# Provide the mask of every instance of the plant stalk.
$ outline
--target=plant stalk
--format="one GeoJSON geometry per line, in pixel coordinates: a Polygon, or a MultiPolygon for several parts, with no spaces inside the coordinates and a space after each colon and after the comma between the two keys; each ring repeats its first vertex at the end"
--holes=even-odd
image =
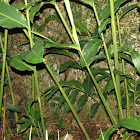
{"type": "Polygon", "coordinates": [[[2,71],[1,76],[1,81],[0,94],[0,118],[1,116],[1,110],[3,97],[4,83],[5,74],[6,60],[7,47],[8,35],[8,31],[9,30],[5,29],[4,34],[4,44],[3,57],[2,71]]]}
{"type": "MultiPolygon", "coordinates": [[[[120,97],[118,96],[119,94],[118,89],[116,83],[115,77],[113,72],[113,68],[112,67],[110,58],[106,44],[103,33],[101,33],[101,38],[103,42],[104,48],[106,55],[109,67],[112,78],[114,85],[115,90],[118,102],[118,106],[122,108],[121,105],[120,101],[120,97]]],[[[101,25],[97,12],[94,2],[93,3],[93,8],[96,18],[98,25],[99,27],[101,25]]]]}
{"type": "Polygon", "coordinates": [[[36,83],[37,97],[38,95],[37,99],[38,98],[39,107],[40,111],[41,121],[43,129],[44,139],[46,136],[45,125],[44,120],[43,113],[42,109],[41,100],[39,89],[38,82],[37,74],[36,67],[34,67],[35,83],[36,83]]]}
{"type": "Polygon", "coordinates": [[[108,114],[113,125],[116,125],[117,123],[116,119],[113,114],[105,98],[100,89],[100,87],[99,87],[97,82],[90,69],[86,62],[86,61],[81,51],[80,53],[85,63],[89,73],[94,83],[96,88],[103,103],[108,114]]]}
{"type": "Polygon", "coordinates": [[[89,136],[88,135],[88,134],[83,126],[83,125],[78,116],[70,101],[67,96],[65,92],[62,87],[53,73],[49,66],[45,61],[44,63],[46,67],[53,79],[56,84],[60,90],[65,99],[69,106],[73,114],[77,121],[85,136],[87,140],[90,140],[89,136]]]}
{"type": "MultiPolygon", "coordinates": [[[[119,70],[119,63],[118,56],[117,41],[116,32],[115,19],[114,4],[114,0],[110,0],[110,4],[111,16],[111,22],[112,34],[113,42],[114,50],[114,54],[115,68],[117,70],[119,70]]],[[[119,75],[116,75],[116,84],[118,91],[117,95],[118,99],[118,103],[119,109],[120,119],[124,118],[123,117],[123,113],[121,99],[120,83],[120,79],[119,75]]]]}
{"type": "MultiPolygon", "coordinates": [[[[37,75],[36,68],[34,65],[34,75],[35,83],[37,92],[39,107],[40,113],[42,126],[43,130],[44,137],[46,137],[45,126],[43,114],[41,102],[40,94],[39,89],[37,75]]],[[[31,49],[33,48],[33,44],[34,44],[32,37],[31,28],[29,14],[29,9],[26,10],[26,14],[28,25],[28,32],[29,36],[28,36],[30,41],[31,49]]],[[[25,4],[27,7],[27,0],[25,0],[25,4]]],[[[34,82],[31,83],[34,84],[34,82]]]]}
{"type": "MultiPolygon", "coordinates": [[[[130,106],[130,101],[129,97],[130,95],[128,91],[127,79],[125,77],[124,81],[125,87],[126,98],[127,102],[127,117],[131,117],[130,106]]],[[[119,39],[120,47],[122,47],[122,43],[120,30],[120,26],[118,13],[116,14],[117,20],[118,31],[119,39]]],[[[123,58],[122,61],[122,66],[124,74],[126,73],[125,68],[125,63],[123,58]]]]}
{"type": "Polygon", "coordinates": [[[75,41],[71,32],[67,24],[65,19],[62,14],[56,2],[55,3],[54,5],[63,23],[72,41],[73,42],[75,43],[75,41]]]}

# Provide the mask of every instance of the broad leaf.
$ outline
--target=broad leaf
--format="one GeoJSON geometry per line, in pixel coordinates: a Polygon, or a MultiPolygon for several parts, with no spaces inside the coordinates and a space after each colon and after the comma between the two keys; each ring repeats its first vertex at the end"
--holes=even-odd
{"type": "Polygon", "coordinates": [[[60,82],[61,86],[66,87],[68,86],[69,87],[80,90],[81,91],[85,91],[83,90],[83,86],[79,81],[73,80],[71,81],[62,81],[60,82]]]}
{"type": "Polygon", "coordinates": [[[125,8],[121,9],[121,14],[120,12],[119,19],[120,19],[128,12],[132,10],[138,6],[137,4],[133,4],[133,5],[128,6],[125,8]]]}
{"type": "Polygon", "coordinates": [[[76,21],[74,22],[76,26],[82,30],[85,34],[88,34],[87,29],[87,27],[80,22],[78,21],[76,21]]]}
{"type": "MultiPolygon", "coordinates": [[[[58,107],[60,108],[64,102],[65,100],[64,96],[61,96],[60,100],[59,98],[58,107]]],[[[72,88],[70,88],[70,87],[65,90],[66,95],[68,95],[72,88]]]]}
{"type": "Polygon", "coordinates": [[[140,124],[139,126],[140,122],[140,118],[126,118],[121,120],[120,120],[117,125],[119,126],[117,127],[123,127],[128,129],[133,130],[140,132],[140,124]]]}
{"type": "MultiPolygon", "coordinates": [[[[70,97],[68,97],[72,105],[73,104],[74,104],[76,100],[77,95],[79,91],[78,90],[74,90],[69,96],[70,97]]],[[[66,103],[65,102],[64,111],[68,113],[70,110],[70,108],[68,104],[66,103]]]]}
{"type": "Polygon", "coordinates": [[[22,124],[28,122],[30,123],[32,121],[28,119],[22,119],[20,120],[19,120],[15,123],[22,124]]]}
{"type": "Polygon", "coordinates": [[[47,95],[46,100],[47,101],[49,101],[59,89],[57,86],[56,88],[47,95]]]}
{"type": "Polygon", "coordinates": [[[60,129],[66,129],[67,128],[65,124],[64,123],[60,123],[55,125],[60,129]]]}
{"type": "Polygon", "coordinates": [[[83,2],[90,5],[92,8],[93,6],[93,2],[95,1],[91,0],[82,0],[82,2],[83,2]]]}
{"type": "Polygon", "coordinates": [[[20,109],[13,104],[7,103],[6,104],[6,110],[8,110],[14,112],[20,112],[20,109]]]}
{"type": "Polygon", "coordinates": [[[32,7],[29,12],[30,19],[33,24],[34,16],[35,16],[38,11],[39,13],[40,8],[45,4],[42,2],[32,7]]]}
{"type": "Polygon", "coordinates": [[[49,50],[45,51],[45,55],[46,53],[51,54],[56,54],[68,56],[72,58],[73,58],[73,54],[67,50],[61,49],[51,49],[53,50],[49,50]]]}
{"type": "Polygon", "coordinates": [[[99,108],[100,104],[99,106],[99,103],[95,103],[93,104],[92,105],[90,111],[90,118],[93,118],[94,117],[96,113],[99,108]]]}
{"type": "Polygon", "coordinates": [[[90,69],[93,75],[95,75],[100,74],[105,76],[109,78],[110,76],[110,74],[106,71],[110,70],[107,68],[103,68],[95,67],[91,67],[90,69]]]}
{"type": "Polygon", "coordinates": [[[86,103],[88,99],[88,96],[86,95],[81,95],[77,102],[76,107],[76,111],[78,112],[83,108],[86,103]]]}
{"type": "MultiPolygon", "coordinates": [[[[87,64],[90,65],[93,61],[97,59],[96,56],[96,55],[99,51],[101,47],[102,43],[103,42],[99,39],[94,39],[92,40],[91,40],[85,44],[84,49],[83,47],[82,53],[87,64]]],[[[85,67],[86,64],[85,63],[82,57],[80,58],[81,62],[81,66],[84,67],[85,67]]]]}
{"type": "MultiPolygon", "coordinates": [[[[110,8],[110,4],[108,4],[108,6],[107,4],[101,12],[100,16],[100,20],[108,18],[111,14],[110,8]]],[[[128,0],[118,0],[114,2],[114,10],[115,12],[119,9],[120,5],[126,1],[128,0]]]]}
{"type": "Polygon", "coordinates": [[[62,48],[73,49],[80,50],[79,45],[77,44],[62,44],[52,43],[48,43],[43,47],[46,48],[62,48]]]}
{"type": "Polygon", "coordinates": [[[134,65],[139,73],[140,73],[140,53],[139,55],[138,51],[132,51],[131,55],[133,63],[134,63],[134,65]]]}
{"type": "Polygon", "coordinates": [[[34,47],[30,50],[26,52],[20,54],[22,59],[23,59],[29,63],[35,64],[40,63],[46,60],[43,58],[44,51],[43,44],[44,43],[40,40],[37,40],[35,43],[34,47]]]}
{"type": "Polygon", "coordinates": [[[84,79],[83,86],[84,90],[86,94],[86,95],[90,95],[93,88],[94,83],[93,82],[89,76],[88,76],[84,79]]]}
{"type": "Polygon", "coordinates": [[[10,65],[14,68],[21,71],[27,71],[25,70],[29,71],[32,71],[33,70],[33,66],[30,65],[23,61],[19,55],[12,57],[12,59],[10,61],[10,65]]]}
{"type": "Polygon", "coordinates": [[[103,132],[103,137],[101,133],[99,137],[97,140],[103,140],[102,136],[103,138],[104,136],[104,140],[109,140],[111,135],[118,129],[114,126],[110,126],[107,130],[103,132]]]}
{"type": "Polygon", "coordinates": [[[118,55],[119,57],[128,61],[131,63],[132,63],[132,60],[130,55],[125,53],[118,53],[118,55]]]}
{"type": "Polygon", "coordinates": [[[110,18],[108,18],[101,22],[101,26],[100,24],[98,31],[100,35],[102,31],[103,33],[104,29],[105,31],[107,26],[110,22],[110,18]]]}
{"type": "Polygon", "coordinates": [[[64,63],[65,64],[60,65],[59,71],[60,73],[66,71],[69,67],[81,69],[81,66],[77,63],[73,61],[68,61],[64,63]]]}
{"type": "Polygon", "coordinates": [[[32,123],[33,122],[27,122],[23,124],[22,124],[18,132],[18,134],[22,133],[23,132],[30,127],[31,127],[32,123]]]}
{"type": "Polygon", "coordinates": [[[3,26],[1,27],[10,29],[14,28],[18,28],[16,27],[21,28],[26,28],[24,27],[28,28],[27,22],[26,19],[23,14],[14,7],[4,2],[0,2],[0,26],[3,26]]]}

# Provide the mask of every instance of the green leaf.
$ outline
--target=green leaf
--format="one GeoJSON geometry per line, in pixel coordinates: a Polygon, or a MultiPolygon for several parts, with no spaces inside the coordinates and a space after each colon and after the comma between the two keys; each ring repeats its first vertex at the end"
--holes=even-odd
{"type": "Polygon", "coordinates": [[[66,86],[77,89],[81,91],[83,91],[83,84],[82,86],[81,82],[74,80],[70,81],[62,81],[60,82],[61,86],[66,87],[64,86],[68,87],[66,86]]]}
{"type": "Polygon", "coordinates": [[[56,48],[62,48],[73,49],[80,50],[79,45],[77,44],[62,44],[52,43],[48,43],[43,47],[46,48],[53,48],[51,47],[56,48]]]}
{"type": "Polygon", "coordinates": [[[90,95],[93,88],[94,83],[93,82],[89,76],[88,76],[84,79],[83,86],[84,90],[86,94],[86,95],[90,95]]]}
{"type": "Polygon", "coordinates": [[[90,5],[92,8],[93,6],[93,2],[95,1],[91,0],[82,0],[82,2],[83,2],[90,5]]]}
{"type": "Polygon", "coordinates": [[[101,26],[100,24],[98,31],[100,35],[104,30],[106,30],[107,25],[110,23],[110,18],[108,18],[104,20],[101,22],[101,26]]]}
{"type": "Polygon", "coordinates": [[[16,3],[18,4],[14,5],[15,8],[19,10],[22,10],[26,7],[25,4],[21,3],[16,3]]]}
{"type": "Polygon", "coordinates": [[[74,22],[77,27],[81,29],[84,33],[88,34],[87,29],[87,27],[85,25],[78,21],[76,21],[74,22]]]}
{"type": "Polygon", "coordinates": [[[134,64],[134,65],[139,73],[140,73],[140,53],[139,55],[138,51],[132,51],[131,54],[132,60],[134,64]]]}
{"type": "Polygon", "coordinates": [[[54,49],[52,50],[48,50],[44,53],[52,54],[56,54],[68,56],[72,58],[73,58],[73,57],[72,53],[67,50],[61,49],[54,49]]]}
{"type": "Polygon", "coordinates": [[[74,68],[81,69],[81,66],[76,62],[72,61],[69,61],[65,62],[65,63],[60,65],[59,72],[61,73],[65,71],[70,67],[74,68]]]}
{"type": "Polygon", "coordinates": [[[77,102],[76,107],[76,111],[79,112],[83,107],[86,103],[88,99],[88,96],[86,95],[81,95],[77,102]]]}
{"type": "Polygon", "coordinates": [[[47,101],[49,101],[59,89],[57,86],[56,88],[47,95],[46,100],[47,101]]]}
{"type": "Polygon", "coordinates": [[[29,12],[30,20],[33,24],[34,16],[35,16],[38,11],[39,13],[40,8],[44,5],[44,2],[40,2],[42,3],[39,3],[31,8],[29,12]]]}
{"type": "Polygon", "coordinates": [[[129,54],[123,53],[118,53],[118,55],[119,57],[128,61],[131,63],[132,63],[132,60],[129,54]]]}
{"type": "Polygon", "coordinates": [[[29,119],[21,119],[23,120],[19,120],[15,123],[21,124],[26,123],[28,122],[31,123],[31,120],[29,119]]]}
{"type": "Polygon", "coordinates": [[[28,63],[37,64],[42,62],[46,60],[43,58],[44,51],[43,44],[43,42],[42,41],[38,39],[35,43],[34,47],[30,50],[26,52],[20,54],[21,58],[28,62],[28,63]]]}
{"type": "Polygon", "coordinates": [[[30,65],[23,61],[19,55],[12,57],[12,59],[10,61],[10,65],[14,68],[21,71],[27,71],[25,70],[29,71],[32,71],[33,70],[33,66],[30,65]]]}
{"type": "Polygon", "coordinates": [[[90,69],[93,75],[95,75],[100,74],[105,76],[109,78],[110,76],[110,74],[108,72],[109,69],[107,68],[103,68],[95,67],[91,67],[90,69]]]}
{"type": "MultiPolygon", "coordinates": [[[[84,57],[87,64],[90,65],[93,61],[97,59],[96,56],[96,55],[99,51],[101,47],[102,43],[103,42],[99,39],[95,39],[91,40],[85,44],[84,49],[83,47],[82,53],[84,57]]],[[[80,58],[81,62],[81,66],[84,67],[85,67],[86,64],[85,63],[82,57],[80,58]]]]}
{"type": "Polygon", "coordinates": [[[28,28],[28,25],[26,19],[22,13],[12,6],[4,2],[0,2],[0,26],[3,26],[1,27],[10,29],[14,28],[18,28],[16,27],[21,28],[26,28],[24,27],[28,28]]]}
{"type": "MultiPolygon", "coordinates": [[[[64,102],[65,100],[65,99],[62,95],[60,99],[59,98],[58,107],[60,108],[64,102]]],[[[68,95],[72,88],[68,87],[65,91],[66,95],[68,95]]]]}
{"type": "Polygon", "coordinates": [[[99,106],[99,103],[95,103],[93,104],[92,105],[90,111],[90,118],[93,118],[94,117],[96,113],[99,108],[100,104],[99,106]]]}
{"type": "Polygon", "coordinates": [[[6,110],[8,110],[14,112],[20,112],[20,109],[13,104],[7,103],[6,104],[6,110]]]}
{"type": "Polygon", "coordinates": [[[22,124],[18,132],[18,134],[22,133],[23,132],[30,127],[31,127],[32,123],[31,122],[27,122],[23,124],[22,124]]]}
{"type": "MultiPolygon", "coordinates": [[[[100,16],[100,20],[105,19],[107,19],[111,14],[110,8],[110,4],[108,4],[108,6],[107,4],[101,12],[100,16]]],[[[114,2],[114,10],[115,12],[119,9],[120,5],[126,1],[128,0],[118,0],[114,2]]]]}
{"type": "Polygon", "coordinates": [[[125,8],[121,9],[121,14],[120,12],[119,19],[120,19],[128,12],[132,10],[138,6],[137,4],[133,4],[133,5],[128,6],[125,8]]]}
{"type": "MultiPolygon", "coordinates": [[[[74,90],[69,96],[70,97],[68,97],[72,105],[73,104],[74,104],[76,100],[77,95],[79,91],[78,90],[74,90]]],[[[66,103],[65,102],[64,110],[67,114],[70,110],[70,108],[68,104],[66,103]]]]}
{"type": "Polygon", "coordinates": [[[119,121],[117,125],[119,126],[117,127],[123,127],[128,129],[133,130],[140,132],[140,124],[139,126],[140,122],[140,117],[138,118],[126,118],[119,121]]]}
{"type": "Polygon", "coordinates": [[[110,126],[107,130],[103,132],[103,137],[101,133],[99,137],[97,140],[103,140],[102,136],[103,138],[104,136],[104,140],[109,140],[111,135],[118,129],[114,126],[110,126]]]}
{"type": "Polygon", "coordinates": [[[57,127],[61,129],[66,129],[67,128],[65,124],[64,123],[63,123],[56,124],[57,127]]]}

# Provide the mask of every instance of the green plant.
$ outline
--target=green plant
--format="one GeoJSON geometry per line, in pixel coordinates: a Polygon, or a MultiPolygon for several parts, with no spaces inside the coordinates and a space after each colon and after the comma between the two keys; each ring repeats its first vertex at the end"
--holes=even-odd
{"type": "MultiPolygon", "coordinates": [[[[27,0],[25,0],[25,4],[22,9],[26,12],[26,19],[21,12],[14,7],[4,2],[0,2],[0,19],[0,26],[5,28],[5,37],[3,57],[2,78],[1,82],[0,105],[1,108],[3,93],[3,84],[5,72],[7,42],[8,30],[6,29],[22,28],[25,34],[29,40],[31,49],[23,53],[17,54],[10,59],[10,65],[20,71],[32,71],[33,89],[32,97],[35,98],[34,89],[36,85],[37,97],[40,113],[36,121],[37,123],[41,117],[41,122],[44,138],[46,134],[40,94],[36,68],[36,64],[43,63],[56,84],[45,91],[44,95],[47,96],[48,101],[58,90],[64,95],[59,98],[58,106],[61,107],[66,99],[66,103],[64,105],[66,113],[71,110],[75,117],[85,136],[88,140],[90,139],[77,114],[81,110],[88,100],[89,96],[96,102],[91,107],[91,117],[93,117],[97,111],[100,105],[105,109],[112,124],[103,134],[105,139],[109,139],[112,133],[117,131],[119,139],[126,137],[127,138],[132,136],[127,132],[130,130],[140,132],[140,127],[136,125],[140,123],[140,119],[136,116],[135,105],[138,101],[140,91],[139,89],[140,81],[136,79],[137,72],[140,73],[140,66],[139,62],[140,58],[140,53],[129,47],[122,46],[119,25],[119,21],[123,16],[125,14],[138,6],[137,4],[129,6],[123,9],[121,13],[117,13],[117,12],[121,5],[128,1],[124,0],[119,0],[115,1],[111,0],[101,12],[99,17],[93,0],[82,0],[82,2],[93,8],[98,26],[98,31],[95,33],[97,36],[87,30],[85,26],[77,22],[74,22],[69,0],[64,0],[65,5],[71,27],[69,27],[58,6],[55,0],[39,2],[38,0],[31,3],[27,3],[27,0]],[[40,8],[46,4],[52,4],[55,8],[59,15],[72,42],[71,44],[59,44],[53,41],[49,38],[37,32],[31,27],[31,23],[33,24],[35,15],[39,12],[40,8]],[[70,56],[74,61],[69,61],[60,66],[60,73],[66,70],[70,67],[78,69],[85,72],[86,77],[83,82],[74,80],[70,81],[63,81],[59,82],[44,58],[44,56],[50,53],[55,53],[70,56]],[[114,94],[117,102],[118,118],[115,117],[107,101],[107,94],[114,94]],[[77,31],[75,25],[91,38],[91,40],[85,40],[79,41],[77,31]],[[126,73],[125,66],[126,62],[133,65],[135,72],[135,76],[134,81],[132,76],[126,73]],[[107,44],[104,35],[107,27],[111,22],[112,38],[107,44]],[[100,61],[107,62],[108,68],[95,67],[94,65],[100,61]],[[84,93],[79,98],[76,104],[76,112],[74,109],[73,105],[79,92],[84,93]],[[119,36],[119,44],[117,40],[115,15],[116,13],[119,36]],[[103,81],[107,82],[104,88],[100,88],[99,82],[103,81]],[[80,63],[76,61],[73,55],[74,51],[79,57],[80,63]],[[123,108],[127,108],[127,118],[124,118],[123,108]],[[134,108],[134,117],[131,116],[131,104],[134,108]],[[119,65],[123,64],[123,72],[121,71],[119,65]],[[66,87],[65,92],[62,87],[66,87]],[[100,101],[95,100],[98,97],[100,101]],[[124,81],[125,85],[121,86],[124,81]],[[129,100],[131,96],[133,100],[129,100]],[[37,36],[36,38],[32,36],[37,36]],[[112,59],[113,65],[111,62],[112,59]]],[[[36,127],[37,124],[33,121],[35,111],[33,107],[26,109],[27,120],[36,127]]],[[[24,129],[27,128],[27,124],[24,119],[25,126],[24,129]]],[[[102,134],[101,136],[97,139],[102,139],[102,134]]]]}

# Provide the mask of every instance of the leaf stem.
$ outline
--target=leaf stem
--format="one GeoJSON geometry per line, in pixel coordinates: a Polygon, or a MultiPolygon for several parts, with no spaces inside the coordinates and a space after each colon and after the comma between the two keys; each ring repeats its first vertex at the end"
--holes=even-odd
{"type": "MultiPolygon", "coordinates": [[[[113,68],[112,67],[110,58],[106,44],[103,33],[101,33],[101,38],[103,42],[104,48],[106,55],[109,67],[112,78],[114,85],[117,98],[119,107],[123,108],[121,106],[120,99],[118,95],[120,95],[118,93],[118,89],[116,83],[115,77],[113,72],[113,68]]],[[[96,18],[98,25],[99,27],[101,25],[97,12],[94,2],[93,3],[93,8],[96,18]]]]}
{"type": "MultiPolygon", "coordinates": [[[[130,95],[128,91],[127,79],[125,77],[124,81],[125,87],[126,98],[127,102],[127,117],[131,117],[130,106],[130,101],[129,97],[130,95]]],[[[120,26],[118,13],[116,13],[117,21],[118,31],[119,39],[120,47],[122,47],[122,43],[120,30],[120,26]]],[[[123,58],[122,61],[122,66],[124,74],[126,73],[125,68],[125,63],[123,58]]]]}
{"type": "MultiPolygon", "coordinates": [[[[111,16],[111,20],[112,34],[113,41],[114,51],[114,55],[115,67],[118,71],[119,70],[119,66],[118,55],[117,43],[116,32],[115,19],[114,4],[114,0],[110,0],[110,4],[111,16]]],[[[118,104],[119,109],[120,119],[124,118],[123,117],[123,113],[121,99],[121,95],[120,91],[121,93],[120,88],[120,79],[119,75],[116,75],[116,84],[118,91],[116,94],[117,94],[118,104]]]]}
{"type": "Polygon", "coordinates": [[[3,56],[3,62],[2,67],[1,80],[0,93],[0,118],[1,116],[1,110],[3,97],[4,83],[5,74],[6,60],[7,47],[8,35],[8,31],[9,30],[5,29],[4,34],[4,43],[3,56]]]}
{"type": "Polygon", "coordinates": [[[36,86],[37,94],[38,97],[37,97],[39,105],[40,114],[41,118],[41,122],[42,124],[44,137],[46,137],[45,126],[43,114],[41,102],[40,94],[39,90],[38,81],[37,74],[36,67],[34,67],[34,73],[36,86]]]}
{"type": "Polygon", "coordinates": [[[54,5],[63,23],[72,41],[75,42],[75,41],[71,32],[67,24],[65,19],[62,14],[56,2],[55,1],[54,5]]]}
{"type": "Polygon", "coordinates": [[[88,134],[83,126],[83,125],[78,116],[70,101],[67,96],[65,92],[62,87],[58,81],[56,77],[53,73],[49,66],[45,61],[44,63],[46,67],[53,79],[56,84],[60,90],[65,99],[69,106],[72,112],[78,123],[84,134],[87,139],[88,140],[90,140],[89,136],[88,135],[88,134]]]}

